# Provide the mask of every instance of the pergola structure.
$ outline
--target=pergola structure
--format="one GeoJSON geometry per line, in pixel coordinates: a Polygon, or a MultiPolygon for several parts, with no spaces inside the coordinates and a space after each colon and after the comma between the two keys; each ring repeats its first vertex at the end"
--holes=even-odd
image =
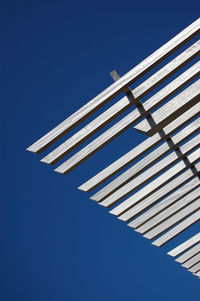
{"type": "MultiPolygon", "coordinates": [[[[126,110],[132,108],[132,111],[128,113],[118,121],[57,167],[55,171],[65,175],[103,147],[112,140],[133,125],[136,130],[144,134],[144,141],[119,158],[77,188],[89,192],[100,186],[99,190],[90,197],[104,207],[112,207],[110,213],[116,216],[147,238],[155,245],[161,247],[189,227],[200,220],[200,81],[198,77],[200,73],[200,64],[197,58],[200,52],[200,42],[197,38],[200,32],[200,20],[199,18],[122,77],[115,71],[111,73],[114,83],[33,144],[27,150],[39,154],[64,135],[122,92],[126,95],[116,102],[43,158],[42,162],[53,165],[64,157],[68,155],[85,141],[126,110]],[[137,80],[150,71],[155,71],[137,85],[137,80]],[[130,85],[135,83],[136,87],[131,90],[130,85]],[[172,58],[166,62],[167,57],[172,58]],[[176,77],[171,78],[174,73],[176,77]]],[[[200,232],[167,253],[200,279],[200,232]]]]}

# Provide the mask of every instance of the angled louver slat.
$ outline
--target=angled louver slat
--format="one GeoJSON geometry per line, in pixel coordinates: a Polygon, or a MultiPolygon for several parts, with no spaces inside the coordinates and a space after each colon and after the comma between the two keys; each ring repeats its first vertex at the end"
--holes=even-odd
{"type": "Polygon", "coordinates": [[[184,264],[181,265],[186,268],[190,268],[197,263],[200,262],[200,251],[199,253],[195,255],[184,263],[184,264]]]}
{"type": "Polygon", "coordinates": [[[189,269],[187,270],[193,273],[196,273],[200,271],[200,259],[198,262],[189,269]]]}
{"type": "Polygon", "coordinates": [[[181,254],[185,251],[192,247],[197,243],[200,242],[200,232],[198,233],[180,245],[167,253],[169,255],[175,257],[181,254]]]}

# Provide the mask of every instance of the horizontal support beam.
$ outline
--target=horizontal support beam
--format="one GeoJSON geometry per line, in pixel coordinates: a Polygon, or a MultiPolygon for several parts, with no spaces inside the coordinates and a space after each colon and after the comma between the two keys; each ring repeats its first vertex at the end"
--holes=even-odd
{"type": "MultiPolygon", "coordinates": [[[[134,148],[107,167],[103,170],[81,185],[78,189],[89,192],[98,186],[112,176],[132,162],[137,159],[155,146],[162,141],[162,139],[159,134],[155,134],[155,135],[147,139],[134,148]]],[[[164,128],[165,135],[167,139],[167,136],[173,134],[173,132],[184,126],[188,122],[200,114],[200,103],[197,104],[164,128]]],[[[175,140],[174,143],[178,143],[175,140]]]]}
{"type": "Polygon", "coordinates": [[[51,144],[62,136],[68,131],[70,130],[93,113],[107,102],[117,95],[136,80],[147,72],[180,47],[184,44],[189,40],[199,33],[200,25],[200,19],[198,19],[169,41],[148,57],[143,61],[106,89],[65,120],[37,141],[27,149],[32,152],[39,153],[45,149],[51,144]]]}
{"type": "Polygon", "coordinates": [[[192,225],[200,220],[200,210],[199,210],[193,214],[183,221],[166,233],[153,242],[151,243],[159,247],[165,244],[172,239],[192,225]]]}

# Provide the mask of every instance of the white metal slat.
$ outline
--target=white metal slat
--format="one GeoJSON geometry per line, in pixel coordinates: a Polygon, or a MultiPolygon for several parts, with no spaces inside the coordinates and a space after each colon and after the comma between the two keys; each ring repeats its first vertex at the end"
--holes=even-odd
{"type": "Polygon", "coordinates": [[[167,253],[169,255],[173,257],[175,257],[181,254],[186,251],[190,248],[192,247],[199,242],[200,242],[200,232],[198,233],[183,243],[178,246],[167,253]]]}
{"type": "Polygon", "coordinates": [[[183,264],[181,265],[184,267],[188,269],[192,267],[194,265],[200,261],[200,252],[197,253],[197,254],[192,257],[183,264]]]}

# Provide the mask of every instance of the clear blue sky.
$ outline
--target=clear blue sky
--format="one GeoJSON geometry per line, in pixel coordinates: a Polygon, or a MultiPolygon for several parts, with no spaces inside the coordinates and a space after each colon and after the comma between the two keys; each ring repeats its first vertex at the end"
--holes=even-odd
{"type": "MultiPolygon", "coordinates": [[[[88,195],[78,190],[77,187],[102,168],[143,140],[142,135],[137,135],[133,129],[122,135],[121,140],[117,139],[70,174],[65,176],[54,173],[52,168],[39,162],[40,156],[29,153],[24,150],[42,135],[112,83],[109,72],[116,68],[122,75],[199,17],[200,1],[103,1],[53,1],[35,0],[24,1],[0,0],[1,69],[1,162],[0,234],[1,232],[0,265],[0,301],[80,301],[114,301],[151,300],[155,301],[198,300],[200,281],[178,265],[165,253],[174,246],[172,242],[162,249],[155,247],[148,241],[109,214],[107,210],[89,199],[88,195]]],[[[189,237],[189,231],[176,240],[182,242],[189,237]]],[[[190,231],[193,235],[200,229],[197,223],[190,231]]]]}

